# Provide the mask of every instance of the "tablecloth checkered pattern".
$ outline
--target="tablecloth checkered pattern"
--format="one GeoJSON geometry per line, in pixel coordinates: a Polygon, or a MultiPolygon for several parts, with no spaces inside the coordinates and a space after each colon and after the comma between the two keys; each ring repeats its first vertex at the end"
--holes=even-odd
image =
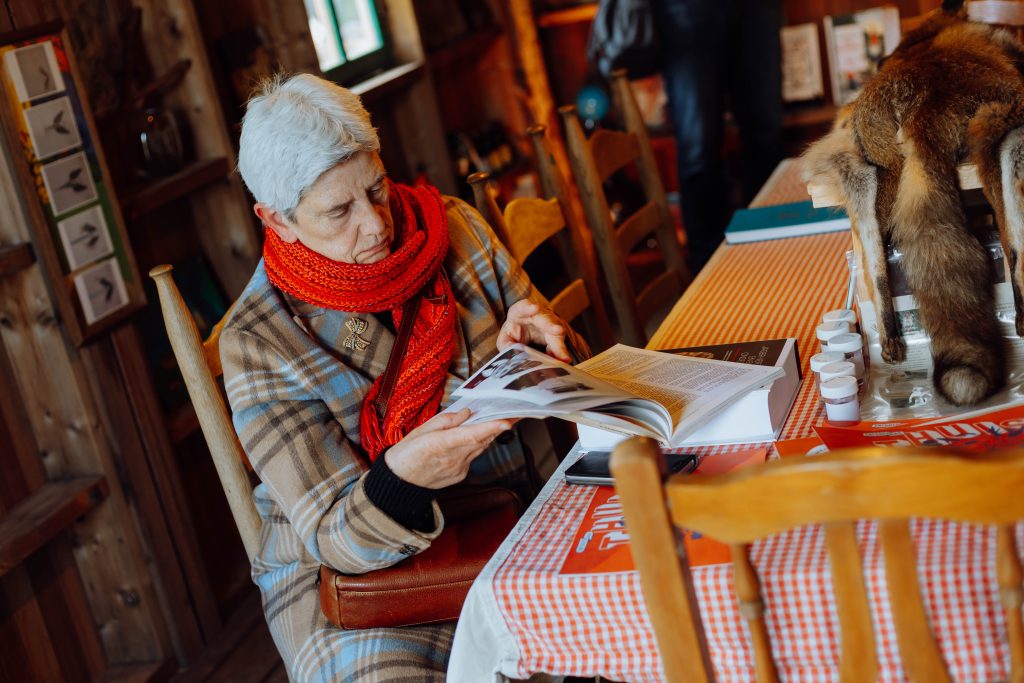
{"type": "MultiPolygon", "coordinates": [[[[519,675],[524,678],[537,671],[559,674],[600,675],[619,681],[662,681],[660,662],[635,572],[560,576],[571,538],[593,497],[593,489],[559,484],[555,487],[531,525],[493,575],[495,601],[519,649],[519,675]]],[[[819,349],[813,332],[822,312],[841,306],[848,278],[844,255],[851,244],[848,232],[722,247],[675,307],[652,340],[651,349],[792,336],[798,338],[804,377],[808,376],[809,357],[819,349]]],[[[988,528],[929,521],[911,523],[919,560],[919,573],[932,626],[956,681],[993,681],[1006,676],[1009,658],[994,572],[995,534],[988,528]]],[[[768,627],[783,681],[833,681],[838,679],[838,623],[820,527],[804,527],[755,544],[752,553],[766,599],[768,627]]],[[[695,590],[719,681],[753,681],[754,671],[749,639],[732,591],[730,565],[694,567],[695,590]]],[[[859,536],[875,624],[881,681],[905,680],[898,653],[874,523],[861,522],[859,536]]],[[[783,438],[806,436],[821,418],[812,382],[805,382],[785,427],[783,438]]],[[[761,203],[791,201],[798,172],[792,166],[775,181],[782,196],[760,196],[761,203]]],[[[711,456],[729,447],[706,449],[711,456]]]]}

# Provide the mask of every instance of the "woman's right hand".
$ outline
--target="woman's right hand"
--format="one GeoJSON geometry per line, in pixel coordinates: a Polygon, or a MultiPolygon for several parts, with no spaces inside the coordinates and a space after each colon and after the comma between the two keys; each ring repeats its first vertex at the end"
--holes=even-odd
{"type": "Polygon", "coordinates": [[[459,412],[438,414],[407,434],[403,439],[388,449],[384,455],[387,464],[394,474],[405,481],[425,488],[438,489],[461,482],[466,477],[471,462],[501,433],[511,428],[515,422],[511,420],[497,420],[471,425],[462,424],[471,416],[470,410],[465,409],[459,412]]]}

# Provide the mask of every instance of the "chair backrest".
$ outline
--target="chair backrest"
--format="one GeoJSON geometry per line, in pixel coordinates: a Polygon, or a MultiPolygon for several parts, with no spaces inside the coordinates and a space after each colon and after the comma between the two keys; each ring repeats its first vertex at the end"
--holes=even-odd
{"type": "Polygon", "coordinates": [[[221,330],[230,312],[216,325],[205,343],[201,339],[197,326],[172,277],[172,265],[163,265],[153,268],[149,273],[155,282],[169,339],[212,456],[219,477],[250,562],[254,559],[258,546],[261,520],[252,498],[251,484],[246,466],[246,457],[232,424],[229,411],[216,380],[223,373],[219,353],[219,339],[221,330]]]}
{"type": "Polygon", "coordinates": [[[846,683],[877,680],[878,667],[868,598],[855,530],[857,519],[878,519],[878,531],[897,640],[905,669],[912,681],[950,681],[950,677],[930,627],[920,591],[908,518],[921,517],[996,525],[998,584],[1008,626],[1012,681],[1024,677],[1024,625],[1021,618],[1022,578],[1015,537],[1015,522],[1024,518],[1024,451],[1009,449],[976,455],[939,448],[892,449],[872,448],[851,449],[813,458],[782,460],[728,474],[697,477],[674,476],[663,484],[664,460],[656,443],[649,439],[630,439],[616,447],[610,464],[622,505],[643,592],[669,681],[714,680],[687,565],[677,553],[673,524],[730,544],[739,609],[750,628],[758,682],[776,681],[758,576],[750,561],[749,548],[753,541],[807,524],[823,524],[840,627],[840,680],[846,683]]]}
{"type": "Polygon", "coordinates": [[[552,160],[544,137],[545,127],[536,125],[527,131],[533,141],[538,154],[538,166],[547,198],[517,198],[508,203],[503,212],[498,206],[488,173],[475,173],[467,179],[473,190],[475,205],[517,261],[522,264],[542,244],[550,240],[555,244],[571,281],[560,291],[552,296],[550,302],[553,311],[569,324],[582,315],[589,343],[605,346],[611,341],[611,333],[594,272],[579,239],[579,230],[573,230],[569,213],[564,210],[565,182],[552,160]]]}
{"type": "Polygon", "coordinates": [[[679,296],[690,278],[645,126],[629,85],[625,72],[620,70],[612,74],[613,98],[625,125],[626,131],[599,130],[587,139],[573,105],[558,109],[564,125],[570,162],[583,204],[587,221],[594,233],[595,243],[624,342],[641,347],[646,341],[645,326],[655,313],[679,296]],[[635,163],[647,203],[618,225],[614,225],[603,184],[615,171],[635,163]],[[637,294],[627,267],[627,256],[638,244],[652,233],[656,235],[665,268],[637,294]]]}

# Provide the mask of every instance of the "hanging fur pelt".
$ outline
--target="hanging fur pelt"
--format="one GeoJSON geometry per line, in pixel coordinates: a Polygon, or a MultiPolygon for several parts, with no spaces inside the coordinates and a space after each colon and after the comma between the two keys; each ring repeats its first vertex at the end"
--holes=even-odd
{"type": "Polygon", "coordinates": [[[934,383],[939,393],[953,405],[976,404],[1002,387],[1006,380],[1005,350],[994,307],[990,258],[969,228],[960,195],[957,165],[969,159],[977,165],[987,199],[991,203],[1012,274],[1018,336],[1024,332],[1024,312],[1021,305],[1023,226],[1024,130],[1024,48],[1008,31],[966,21],[958,3],[953,2],[906,36],[854,102],[842,110],[830,134],[812,145],[803,157],[808,181],[824,186],[840,197],[851,218],[865,282],[878,316],[883,360],[894,363],[904,360],[906,348],[898,330],[887,276],[885,250],[887,242],[902,252],[907,281],[919,305],[922,325],[931,337],[934,383]]]}

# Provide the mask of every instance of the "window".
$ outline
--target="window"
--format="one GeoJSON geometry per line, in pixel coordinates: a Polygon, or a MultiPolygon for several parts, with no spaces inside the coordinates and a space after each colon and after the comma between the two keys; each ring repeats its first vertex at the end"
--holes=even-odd
{"type": "Polygon", "coordinates": [[[382,29],[377,0],[304,0],[311,34],[321,70],[333,80],[344,83],[349,83],[365,77],[374,71],[390,66],[391,56],[385,33],[382,29]]]}

